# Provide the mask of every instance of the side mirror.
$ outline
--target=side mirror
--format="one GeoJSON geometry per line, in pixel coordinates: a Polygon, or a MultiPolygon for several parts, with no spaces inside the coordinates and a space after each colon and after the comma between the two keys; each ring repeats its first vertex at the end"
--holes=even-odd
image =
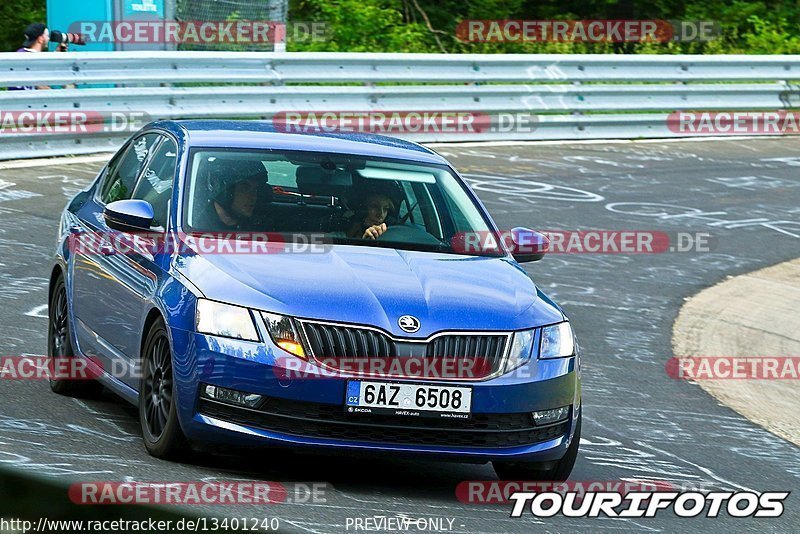
{"type": "Polygon", "coordinates": [[[507,241],[515,260],[520,263],[536,261],[542,259],[549,249],[550,242],[547,236],[539,232],[521,227],[515,227],[510,232],[510,242],[507,241]]]}
{"type": "Polygon", "coordinates": [[[122,200],[108,203],[103,212],[104,218],[107,225],[112,229],[124,232],[132,232],[149,231],[153,222],[154,212],[150,203],[142,200],[122,200]]]}

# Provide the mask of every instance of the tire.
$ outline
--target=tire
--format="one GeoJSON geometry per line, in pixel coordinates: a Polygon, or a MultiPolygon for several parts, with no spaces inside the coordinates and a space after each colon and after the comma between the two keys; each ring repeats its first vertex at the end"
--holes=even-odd
{"type": "MultiPolygon", "coordinates": [[[[51,296],[48,308],[48,358],[75,358],[71,338],[66,289],[63,276],[59,276],[51,296]]],[[[50,378],[49,383],[52,391],[58,394],[77,397],[93,397],[99,394],[103,388],[101,384],[94,380],[81,380],[65,378],[50,378]]],[[[56,365],[51,367],[56,370],[56,365]]]]}
{"type": "Polygon", "coordinates": [[[574,436],[564,457],[556,462],[539,463],[533,462],[492,462],[495,472],[501,480],[553,481],[558,482],[567,480],[572,472],[578,453],[582,422],[582,410],[578,416],[574,436]]]}
{"type": "Polygon", "coordinates": [[[175,383],[172,370],[172,356],[169,338],[163,321],[159,319],[153,324],[148,333],[142,351],[142,376],[139,392],[139,414],[145,448],[151,456],[163,459],[177,460],[189,453],[189,448],[178,421],[175,399],[175,383]]]}

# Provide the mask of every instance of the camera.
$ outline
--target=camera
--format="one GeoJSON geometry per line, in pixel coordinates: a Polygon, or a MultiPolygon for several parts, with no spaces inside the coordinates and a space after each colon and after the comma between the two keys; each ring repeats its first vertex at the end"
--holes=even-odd
{"type": "Polygon", "coordinates": [[[50,41],[59,45],[75,44],[76,45],[85,45],[86,43],[83,35],[78,33],[62,32],[57,30],[53,30],[50,34],[50,41]]]}

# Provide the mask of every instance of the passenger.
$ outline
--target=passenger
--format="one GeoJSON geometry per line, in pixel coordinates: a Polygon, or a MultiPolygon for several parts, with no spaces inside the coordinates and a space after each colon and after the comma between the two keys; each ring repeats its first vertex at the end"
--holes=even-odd
{"type": "Polygon", "coordinates": [[[217,160],[211,163],[207,180],[209,195],[208,205],[200,215],[198,229],[205,231],[252,230],[263,229],[266,215],[264,204],[271,201],[271,188],[267,185],[268,173],[262,162],[247,160],[217,160]]]}

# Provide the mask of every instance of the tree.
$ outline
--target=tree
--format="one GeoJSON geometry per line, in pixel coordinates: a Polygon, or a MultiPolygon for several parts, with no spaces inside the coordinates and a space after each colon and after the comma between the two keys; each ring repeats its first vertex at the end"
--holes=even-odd
{"type": "Polygon", "coordinates": [[[3,0],[0,4],[0,36],[0,51],[14,51],[21,47],[24,40],[24,28],[34,22],[46,23],[45,0],[3,0]]]}

